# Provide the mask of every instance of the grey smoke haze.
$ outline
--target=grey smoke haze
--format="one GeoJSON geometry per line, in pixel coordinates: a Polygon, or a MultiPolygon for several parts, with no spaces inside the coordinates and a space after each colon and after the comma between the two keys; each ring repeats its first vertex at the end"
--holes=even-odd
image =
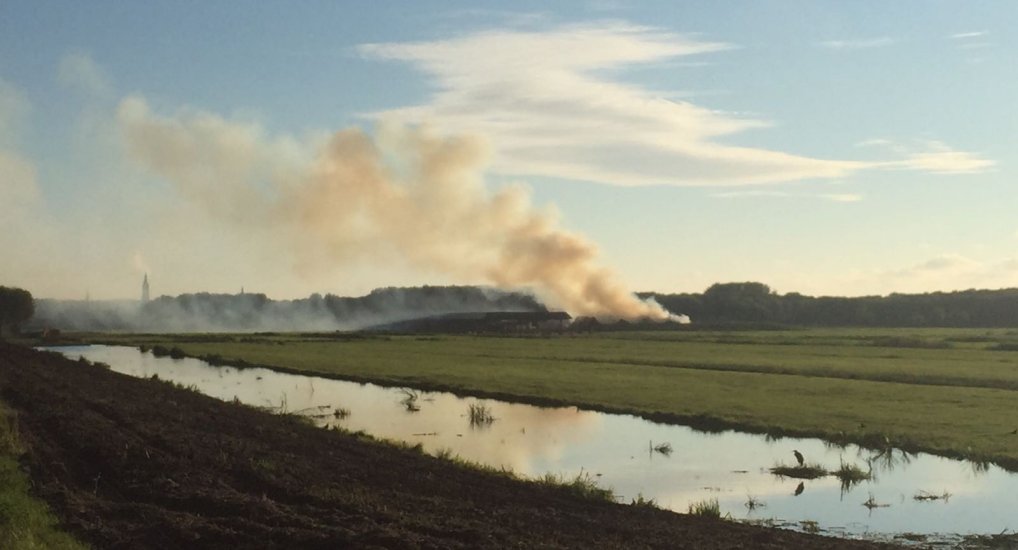
{"type": "Polygon", "coordinates": [[[363,297],[342,297],[316,294],[300,300],[270,300],[263,294],[187,294],[174,297],[163,296],[143,305],[136,301],[81,301],[37,300],[36,314],[28,325],[30,329],[55,328],[84,331],[206,332],[304,331],[355,330],[404,320],[448,313],[470,311],[541,311],[546,309],[530,295],[473,287],[380,288],[363,297]]]}
{"type": "Polygon", "coordinates": [[[258,129],[236,125],[211,114],[193,113],[167,118],[152,113],[143,99],[132,96],[119,105],[118,120],[129,153],[152,172],[172,182],[180,194],[207,211],[228,230],[249,232],[297,271],[306,273],[337,272],[352,264],[405,265],[438,272],[464,282],[482,282],[506,289],[530,288],[545,302],[579,316],[667,319],[669,314],[653,301],[642,301],[621,283],[614,272],[598,262],[596,245],[583,237],[559,228],[555,210],[535,208],[524,186],[511,186],[489,193],[482,178],[489,156],[485,142],[471,137],[434,135],[425,128],[382,123],[374,137],[357,128],[342,130],[323,140],[311,156],[294,141],[265,139],[258,129]]]}

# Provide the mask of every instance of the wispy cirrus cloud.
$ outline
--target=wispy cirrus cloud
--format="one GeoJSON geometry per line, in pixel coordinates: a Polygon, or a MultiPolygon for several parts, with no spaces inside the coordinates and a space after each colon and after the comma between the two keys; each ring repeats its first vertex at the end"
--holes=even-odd
{"type": "Polygon", "coordinates": [[[661,94],[610,77],[605,72],[638,64],[660,63],[734,48],[731,44],[696,39],[622,23],[568,26],[546,31],[489,31],[434,42],[368,44],[359,49],[367,57],[408,62],[431,77],[437,90],[429,103],[385,111],[371,115],[427,123],[452,131],[482,133],[495,142],[494,170],[511,175],[542,175],[615,184],[732,185],[839,177],[862,167],[857,162],[815,159],[783,152],[723,144],[720,139],[753,128],[767,127],[769,122],[712,110],[686,101],[664,99],[661,94]]]}
{"type": "Polygon", "coordinates": [[[841,40],[831,40],[820,42],[820,46],[828,49],[837,50],[856,50],[877,48],[892,45],[897,41],[889,37],[876,37],[874,38],[851,39],[841,40]]]}
{"type": "MultiPolygon", "coordinates": [[[[907,169],[946,173],[971,173],[993,164],[973,153],[952,151],[947,147],[905,152],[905,158],[888,161],[819,159],[782,151],[733,145],[730,139],[746,131],[772,125],[768,120],[709,109],[665,91],[651,90],[621,79],[617,70],[637,66],[662,66],[732,49],[736,46],[619,22],[610,22],[533,30],[489,30],[441,40],[421,42],[368,44],[358,47],[364,57],[407,62],[428,76],[436,91],[425,103],[365,114],[372,118],[427,124],[446,132],[482,134],[494,144],[493,170],[506,175],[543,176],[620,185],[672,185],[727,186],[838,178],[870,169],[907,169]]],[[[883,38],[864,41],[875,47],[891,40],[883,38]]]]}
{"type": "Polygon", "coordinates": [[[976,31],[962,32],[956,33],[949,35],[949,38],[957,40],[964,40],[984,37],[988,35],[989,31],[982,30],[980,31],[976,31]]]}
{"type": "Polygon", "coordinates": [[[862,201],[864,198],[861,194],[849,193],[822,193],[818,194],[808,193],[795,193],[783,191],[771,190],[740,190],[738,191],[728,191],[711,194],[715,198],[726,199],[765,198],[801,198],[825,200],[834,202],[849,203],[862,201]]]}
{"type": "Polygon", "coordinates": [[[969,174],[989,171],[996,165],[994,161],[974,152],[956,150],[941,141],[935,140],[913,140],[906,143],[884,138],[875,138],[856,143],[857,147],[881,148],[892,153],[900,159],[874,163],[875,166],[887,169],[899,169],[919,171],[938,174],[969,174]]]}
{"type": "MultiPolygon", "coordinates": [[[[990,32],[985,30],[961,32],[949,35],[949,38],[954,44],[957,49],[967,51],[976,50],[980,50],[991,46],[989,39],[990,32]]],[[[974,63],[978,63],[983,60],[979,58],[973,58],[968,60],[974,63]]]]}

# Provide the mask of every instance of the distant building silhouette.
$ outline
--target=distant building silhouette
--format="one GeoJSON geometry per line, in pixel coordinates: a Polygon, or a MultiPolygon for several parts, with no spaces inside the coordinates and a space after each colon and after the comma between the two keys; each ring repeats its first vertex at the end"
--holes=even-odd
{"type": "Polygon", "coordinates": [[[148,280],[146,272],[143,281],[142,288],[141,303],[144,304],[150,301],[150,289],[148,280]]]}

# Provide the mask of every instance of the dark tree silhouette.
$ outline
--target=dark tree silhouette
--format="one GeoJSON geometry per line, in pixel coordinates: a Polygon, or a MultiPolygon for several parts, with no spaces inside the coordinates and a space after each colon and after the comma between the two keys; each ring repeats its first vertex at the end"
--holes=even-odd
{"type": "Polygon", "coordinates": [[[19,330],[20,324],[30,319],[34,313],[34,301],[31,293],[26,290],[18,288],[0,286],[0,338],[8,327],[16,334],[19,330]]]}
{"type": "Polygon", "coordinates": [[[667,294],[645,293],[640,297],[652,297],[672,313],[688,315],[694,323],[702,325],[725,324],[808,326],[932,327],[1018,327],[1018,289],[972,290],[918,294],[891,294],[887,296],[838,297],[827,296],[815,297],[795,293],[777,294],[763,283],[721,283],[713,285],[701,294],[667,294]]]}

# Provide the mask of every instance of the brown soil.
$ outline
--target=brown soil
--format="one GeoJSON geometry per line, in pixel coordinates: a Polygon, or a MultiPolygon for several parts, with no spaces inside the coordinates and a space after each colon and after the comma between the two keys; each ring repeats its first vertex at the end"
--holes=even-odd
{"type": "Polygon", "coordinates": [[[513,548],[563,547],[576,548],[871,548],[875,545],[681,515],[660,510],[585,499],[561,488],[525,483],[346,434],[314,428],[295,418],[271,415],[248,407],[226,403],[161,382],[136,379],[54,354],[0,344],[0,398],[17,411],[20,435],[28,451],[25,461],[37,493],[47,500],[70,532],[100,548],[513,548]]]}

